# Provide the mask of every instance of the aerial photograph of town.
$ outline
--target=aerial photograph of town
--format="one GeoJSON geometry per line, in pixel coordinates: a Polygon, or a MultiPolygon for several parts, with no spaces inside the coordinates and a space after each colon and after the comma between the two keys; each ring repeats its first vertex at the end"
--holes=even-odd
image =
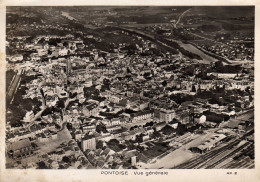
{"type": "Polygon", "coordinates": [[[5,163],[6,169],[255,169],[254,101],[255,6],[7,6],[6,11],[6,80],[5,163]]]}

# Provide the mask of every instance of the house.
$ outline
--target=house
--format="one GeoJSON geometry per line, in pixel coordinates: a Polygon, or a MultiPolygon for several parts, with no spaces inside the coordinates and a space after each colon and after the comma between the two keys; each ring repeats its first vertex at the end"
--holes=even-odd
{"type": "Polygon", "coordinates": [[[129,133],[128,135],[122,135],[122,139],[123,138],[126,140],[135,140],[136,139],[136,135],[134,133],[132,134],[129,133]]]}
{"type": "Polygon", "coordinates": [[[95,124],[89,123],[91,124],[83,124],[82,127],[83,132],[94,131],[96,130],[96,128],[95,124]]]}
{"type": "Polygon", "coordinates": [[[37,52],[39,56],[43,56],[48,54],[48,50],[44,49],[37,49],[37,52]]]}
{"type": "Polygon", "coordinates": [[[23,120],[25,122],[29,122],[34,118],[34,114],[33,111],[29,111],[31,112],[27,112],[23,120]]]}
{"type": "Polygon", "coordinates": [[[108,142],[110,140],[114,138],[114,136],[108,133],[105,133],[105,134],[98,137],[95,139],[108,142]]]}
{"type": "Polygon", "coordinates": [[[107,129],[108,132],[111,132],[121,129],[121,126],[117,125],[113,125],[115,126],[108,126],[107,129]]]}
{"type": "Polygon", "coordinates": [[[38,142],[45,142],[49,141],[49,137],[48,137],[43,133],[39,133],[41,134],[37,134],[36,137],[38,142]]]}
{"type": "Polygon", "coordinates": [[[111,120],[111,124],[112,126],[115,125],[120,125],[120,123],[121,123],[119,118],[114,118],[111,120]]]}
{"type": "Polygon", "coordinates": [[[14,55],[11,59],[10,61],[14,62],[18,61],[22,61],[23,59],[23,55],[17,54],[18,55],[14,55]]]}
{"type": "Polygon", "coordinates": [[[164,126],[166,126],[167,123],[165,122],[159,122],[161,123],[156,123],[158,124],[154,125],[154,127],[156,131],[160,131],[164,126]]]}
{"type": "Polygon", "coordinates": [[[82,134],[80,130],[76,130],[73,135],[76,141],[81,141],[81,138],[82,134]]]}
{"type": "Polygon", "coordinates": [[[119,104],[119,103],[121,99],[121,97],[117,95],[112,95],[108,98],[110,102],[114,103],[119,104]]]}
{"type": "Polygon", "coordinates": [[[92,78],[89,78],[85,80],[84,85],[86,87],[91,87],[93,85],[92,78]]]}
{"type": "Polygon", "coordinates": [[[82,111],[83,113],[86,117],[95,116],[97,115],[99,111],[98,106],[97,104],[93,103],[90,104],[86,106],[83,106],[83,110],[82,111]]]}
{"type": "Polygon", "coordinates": [[[151,128],[147,128],[146,131],[147,134],[150,135],[155,131],[151,128]]]}
{"type": "Polygon", "coordinates": [[[149,135],[145,135],[142,137],[143,141],[146,141],[150,139],[149,135]]]}
{"type": "Polygon", "coordinates": [[[36,44],[34,45],[34,49],[38,50],[36,49],[42,49],[43,48],[42,44],[36,44]]]}

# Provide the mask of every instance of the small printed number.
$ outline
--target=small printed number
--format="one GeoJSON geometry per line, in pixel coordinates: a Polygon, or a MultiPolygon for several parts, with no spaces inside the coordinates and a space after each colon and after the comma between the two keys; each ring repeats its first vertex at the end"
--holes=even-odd
{"type": "Polygon", "coordinates": [[[237,175],[237,172],[227,172],[228,175],[233,175],[231,174],[237,175]]]}

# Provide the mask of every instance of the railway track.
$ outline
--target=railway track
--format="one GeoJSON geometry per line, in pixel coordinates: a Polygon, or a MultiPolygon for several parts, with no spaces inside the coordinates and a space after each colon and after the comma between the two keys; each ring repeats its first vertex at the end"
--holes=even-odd
{"type": "MultiPolygon", "coordinates": [[[[254,131],[254,129],[249,130],[249,131],[239,138],[236,139],[221,147],[213,149],[213,150],[206,153],[201,156],[197,157],[175,167],[173,168],[176,169],[191,169],[205,166],[206,162],[217,157],[218,156],[224,153],[228,150],[230,150],[237,145],[248,136],[252,134],[254,131]]],[[[248,143],[246,143],[234,150],[224,157],[210,165],[205,168],[208,169],[213,168],[219,165],[226,160],[235,154],[239,152],[239,151],[249,147],[250,149],[250,145],[252,145],[253,144],[246,142],[248,143]]]]}
{"type": "Polygon", "coordinates": [[[237,153],[241,150],[249,146],[250,144],[251,143],[246,143],[244,144],[233,151],[231,152],[227,155],[216,162],[206,167],[206,169],[211,169],[215,167],[224,161],[231,157],[237,153]]]}
{"type": "Polygon", "coordinates": [[[205,154],[185,163],[181,164],[174,168],[181,169],[190,169],[194,168],[212,158],[215,157],[230,148],[230,149],[235,146],[239,144],[240,140],[235,140],[228,144],[212,151],[208,152],[205,154]]]}

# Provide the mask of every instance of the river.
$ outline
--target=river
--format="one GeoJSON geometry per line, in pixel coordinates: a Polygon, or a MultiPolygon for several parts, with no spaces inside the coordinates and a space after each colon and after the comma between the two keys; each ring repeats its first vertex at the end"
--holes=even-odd
{"type": "Polygon", "coordinates": [[[176,40],[172,40],[171,38],[171,41],[178,43],[180,46],[186,50],[198,55],[203,59],[199,61],[199,62],[207,64],[207,63],[214,62],[218,61],[218,59],[216,59],[206,54],[193,45],[192,44],[188,44],[181,42],[183,41],[176,40]]]}
{"type": "MultiPolygon", "coordinates": [[[[174,42],[175,42],[181,46],[183,48],[188,51],[198,55],[203,59],[201,60],[196,60],[197,62],[205,64],[210,64],[211,62],[215,62],[219,60],[217,59],[212,57],[200,50],[195,46],[191,44],[187,44],[182,42],[182,41],[170,39],[167,39],[174,42]]],[[[155,41],[155,40],[154,36],[140,31],[131,29],[127,29],[126,27],[119,27],[123,30],[130,31],[130,32],[138,34],[149,38],[155,41]]],[[[172,47],[162,42],[157,40],[157,43],[159,43],[167,47],[172,47]]]]}
{"type": "MultiPolygon", "coordinates": [[[[188,51],[198,55],[203,59],[201,60],[197,60],[197,62],[207,64],[218,61],[218,59],[212,57],[200,50],[195,46],[191,44],[187,44],[182,42],[183,41],[175,40],[171,39],[171,41],[178,43],[181,47],[188,51]]],[[[132,33],[136,33],[140,35],[148,37],[153,40],[155,41],[154,38],[154,36],[140,31],[131,29],[127,29],[126,27],[120,27],[120,29],[121,29],[132,32],[132,33]]],[[[70,16],[68,12],[66,12],[62,11],[62,16],[64,16],[71,20],[76,20],[76,19],[70,16]]],[[[167,47],[172,47],[164,44],[164,43],[157,41],[157,43],[159,43],[167,47]]],[[[118,26],[117,28],[119,28],[118,26]]]]}

